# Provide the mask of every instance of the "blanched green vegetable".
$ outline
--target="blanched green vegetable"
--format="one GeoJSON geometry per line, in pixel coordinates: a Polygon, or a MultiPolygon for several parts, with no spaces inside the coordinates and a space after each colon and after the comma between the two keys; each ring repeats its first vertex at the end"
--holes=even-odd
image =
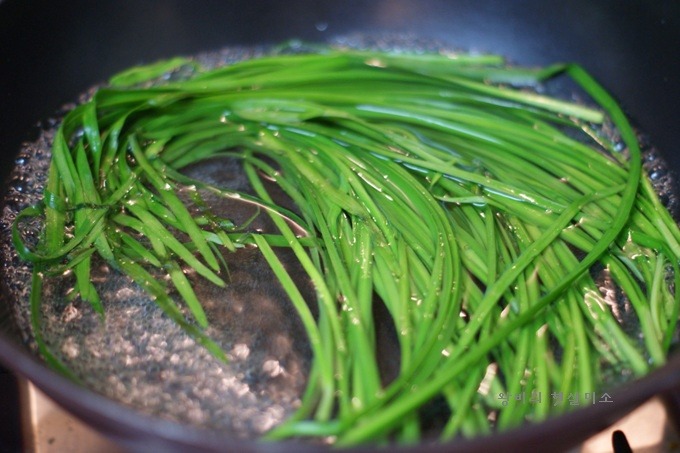
{"type": "Polygon", "coordinates": [[[279,53],[207,71],[182,58],[124,72],[65,117],[55,138],[44,202],[21,213],[12,232],[19,255],[33,263],[32,322],[37,342],[47,362],[69,373],[41,339],[39,310],[42,281],[48,276],[72,268],[76,279],[75,293],[103,314],[103,304],[89,278],[94,253],[142,287],[165,312],[210,351],[224,360],[224,351],[203,332],[209,322],[185,272],[188,268],[217,286],[227,284],[223,254],[249,245],[260,248],[305,325],[314,357],[307,390],[297,415],[269,433],[268,438],[327,437],[338,445],[390,441],[413,442],[422,438],[428,404],[441,399],[450,413],[440,437],[470,436],[541,420],[566,409],[547,400],[552,393],[583,395],[597,392],[604,373],[629,369],[637,377],[664,363],[674,335],[680,305],[676,294],[680,232],[642,173],[639,143],[628,121],[613,99],[580,66],[558,65],[538,70],[506,67],[500,57],[323,49],[311,54],[279,53]],[[198,213],[185,205],[178,191],[192,186],[199,205],[204,191],[256,203],[270,216],[279,233],[246,233],[205,207],[198,213]],[[224,156],[240,159],[255,196],[189,179],[181,169],[202,160],[224,156]],[[395,327],[400,354],[398,377],[386,383],[379,366],[374,308],[383,303],[395,327]],[[533,85],[556,76],[571,77],[592,99],[597,109],[556,99],[511,84],[533,85]],[[317,300],[306,302],[275,251],[289,246],[314,285],[317,300]],[[24,245],[20,227],[26,217],[42,217],[45,231],[35,250],[24,245]],[[639,323],[638,334],[623,326],[612,307],[621,302],[621,291],[639,323]],[[262,178],[276,182],[296,205],[295,213],[276,204],[262,178]],[[147,82],[188,64],[196,71],[183,80],[147,82]],[[498,395],[543,395],[542,403],[503,404],[498,395]],[[594,125],[605,123],[616,129],[626,149],[622,151],[594,125]],[[306,232],[301,238],[293,224],[306,232]]]}

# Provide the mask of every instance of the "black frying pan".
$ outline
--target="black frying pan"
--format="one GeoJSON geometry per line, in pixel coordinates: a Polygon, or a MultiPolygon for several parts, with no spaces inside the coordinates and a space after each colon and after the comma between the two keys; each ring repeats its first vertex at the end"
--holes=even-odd
{"type": "MultiPolygon", "coordinates": [[[[135,64],[181,54],[189,55],[228,46],[278,42],[292,38],[317,41],[352,33],[405,33],[446,42],[449,46],[503,54],[514,62],[529,66],[570,60],[582,64],[622,102],[623,106],[661,152],[672,169],[680,169],[680,154],[677,150],[678,86],[680,79],[680,1],[583,1],[553,2],[525,0],[416,1],[394,0],[366,1],[214,1],[164,0],[76,1],[0,0],[0,176],[4,182],[22,142],[37,136],[36,122],[50,117],[62,105],[115,72],[135,64]]],[[[144,416],[76,386],[46,368],[21,344],[6,313],[9,301],[0,297],[0,362],[17,373],[29,378],[62,406],[124,446],[141,451],[157,447],[167,451],[197,448],[208,450],[279,451],[287,446],[239,442],[144,416]]],[[[680,357],[673,357],[667,366],[613,393],[614,405],[596,405],[538,425],[472,441],[428,448],[433,451],[480,449],[486,450],[567,449],[605,427],[650,397],[661,393],[672,404],[680,387],[680,357]]],[[[295,451],[310,448],[297,445],[295,451]]]]}

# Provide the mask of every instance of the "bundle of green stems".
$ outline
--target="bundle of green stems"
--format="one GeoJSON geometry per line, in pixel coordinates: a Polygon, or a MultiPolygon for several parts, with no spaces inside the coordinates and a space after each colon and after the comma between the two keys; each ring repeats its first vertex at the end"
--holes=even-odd
{"type": "Polygon", "coordinates": [[[188,278],[188,270],[218,286],[227,284],[224,255],[243,247],[257,247],[277,277],[305,326],[313,356],[306,392],[296,414],[266,435],[268,439],[321,437],[342,447],[361,443],[418,442],[428,429],[427,408],[437,401],[449,408],[437,434],[443,441],[458,436],[474,436],[546,419],[569,408],[545,400],[553,393],[593,396],[609,373],[639,376],[664,363],[673,341],[680,304],[674,290],[679,277],[680,231],[642,171],[640,146],[634,131],[614,99],[579,66],[560,64],[538,69],[508,67],[498,55],[386,52],[326,48],[310,53],[277,53],[207,70],[191,59],[176,59],[125,71],[65,116],[56,134],[43,203],[24,210],[15,223],[13,236],[19,254],[33,264],[32,325],[41,353],[52,366],[70,374],[42,337],[40,311],[43,280],[73,270],[75,295],[105,313],[90,274],[94,254],[144,288],[165,313],[214,354],[226,361],[225,349],[204,333],[209,322],[188,278]],[[204,206],[199,212],[179,197],[182,190],[254,203],[272,219],[277,232],[248,232],[204,206]],[[190,178],[181,171],[196,162],[221,158],[238,159],[253,191],[249,194],[190,178]],[[398,341],[399,373],[389,381],[381,370],[376,341],[375,304],[384,304],[398,341]],[[589,106],[540,94],[531,87],[555,77],[571,78],[590,99],[589,106]],[[305,300],[275,251],[290,248],[313,284],[317,300],[305,300]],[[21,224],[35,216],[43,220],[43,234],[36,247],[25,244],[21,224]],[[276,183],[297,206],[293,210],[278,206],[263,180],[276,183]],[[543,395],[541,404],[513,403],[512,395],[543,395]],[[640,326],[632,331],[617,314],[624,307],[640,326]],[[176,81],[162,77],[180,68],[191,68],[191,74],[176,81]]]}

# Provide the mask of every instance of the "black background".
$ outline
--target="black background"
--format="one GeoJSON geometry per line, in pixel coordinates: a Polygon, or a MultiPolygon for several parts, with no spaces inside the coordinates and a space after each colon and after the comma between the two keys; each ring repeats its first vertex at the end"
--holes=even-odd
{"type": "MultiPolygon", "coordinates": [[[[22,142],[36,136],[36,124],[52,115],[62,105],[115,72],[129,66],[179,54],[187,55],[231,45],[279,42],[293,38],[317,41],[358,31],[374,33],[396,32],[443,40],[455,47],[499,53],[520,64],[537,65],[561,61],[580,62],[614,94],[675,169],[680,169],[680,150],[678,146],[678,79],[680,59],[680,1],[579,0],[558,2],[521,0],[419,1],[389,0],[365,1],[280,1],[156,0],[82,1],[0,0],[0,182],[5,179],[22,142]]],[[[12,375],[0,369],[0,452],[19,449],[16,410],[16,387],[12,375]]]]}

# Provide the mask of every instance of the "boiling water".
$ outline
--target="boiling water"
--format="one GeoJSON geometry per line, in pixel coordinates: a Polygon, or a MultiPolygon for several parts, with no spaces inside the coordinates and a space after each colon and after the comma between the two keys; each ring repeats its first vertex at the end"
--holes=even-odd
{"type": "MultiPolygon", "coordinates": [[[[69,301],[68,293],[73,286],[73,278],[51,279],[45,287],[43,309],[44,338],[65,364],[92,390],[145,413],[186,424],[217,430],[239,437],[256,437],[287,418],[299,405],[310,366],[311,353],[302,325],[277,280],[257,250],[246,248],[225,255],[230,271],[229,285],[219,288],[196,277],[192,282],[211,322],[207,333],[228,353],[228,363],[219,361],[187,335],[154,304],[141,289],[101,262],[93,264],[92,279],[104,301],[105,323],[86,303],[69,301]]],[[[5,282],[11,300],[14,320],[29,348],[36,349],[30,322],[28,299],[31,273],[30,268],[18,258],[11,243],[9,231],[18,211],[41,200],[50,157],[49,151],[53,129],[49,129],[34,143],[26,145],[17,159],[6,193],[0,225],[1,258],[5,265],[5,282]]],[[[217,160],[198,165],[189,170],[189,175],[202,180],[245,191],[250,189],[236,162],[217,160]]],[[[663,200],[674,210],[675,204],[669,172],[659,157],[649,147],[646,152],[645,166],[663,200]]],[[[216,212],[241,224],[254,215],[254,208],[246,203],[214,198],[204,193],[207,204],[216,212]]],[[[438,47],[430,42],[415,46],[411,37],[381,41],[354,37],[340,39],[340,43],[385,50],[397,47],[429,49],[438,47]]],[[[197,57],[205,64],[219,65],[258,55],[263,49],[229,49],[197,57]]],[[[281,256],[308,300],[313,300],[313,289],[294,258],[281,251],[281,256]]],[[[248,227],[262,231],[275,231],[262,213],[248,227]]],[[[26,238],[37,237],[39,225],[27,226],[26,238]]],[[[389,326],[379,327],[387,345],[391,342],[389,326]]],[[[381,357],[390,363],[389,351],[381,357]]]]}
{"type": "MultiPolygon", "coordinates": [[[[196,277],[192,282],[210,320],[209,335],[228,352],[228,364],[219,361],[191,339],[150,300],[145,292],[103,263],[93,265],[92,278],[105,304],[105,322],[85,303],[68,301],[67,294],[73,285],[73,278],[51,279],[45,288],[43,310],[44,338],[70,369],[92,390],[153,415],[198,426],[230,431],[239,436],[257,436],[283,420],[298,406],[309,369],[310,354],[304,330],[268,265],[255,248],[246,248],[224,255],[230,270],[230,281],[226,288],[219,288],[196,277]]],[[[46,138],[23,151],[13,175],[1,224],[6,232],[19,209],[38,200],[48,163],[47,155],[37,151],[47,144],[46,138]]],[[[5,269],[12,299],[16,300],[14,315],[26,341],[32,345],[28,300],[30,270],[17,258],[5,235],[1,251],[11,264],[5,269]]],[[[237,165],[230,161],[206,162],[189,170],[191,175],[209,181],[217,178],[230,181],[234,189],[242,189],[243,177],[235,173],[237,165]]],[[[237,224],[253,216],[253,208],[246,204],[213,200],[204,195],[218,216],[225,210],[237,224]]],[[[259,216],[249,227],[265,231],[271,227],[263,216],[259,216]]],[[[297,261],[283,252],[282,257],[294,271],[297,261]]],[[[313,300],[309,286],[301,282],[309,300],[313,300]]]]}

